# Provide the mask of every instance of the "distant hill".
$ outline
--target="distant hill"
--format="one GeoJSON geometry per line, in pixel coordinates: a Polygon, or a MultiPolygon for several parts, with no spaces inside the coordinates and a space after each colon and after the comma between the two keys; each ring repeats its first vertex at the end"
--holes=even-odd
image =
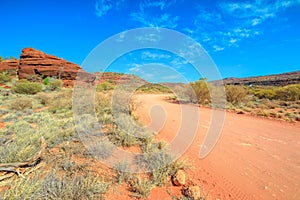
{"type": "MultiPolygon", "coordinates": [[[[252,85],[271,86],[283,86],[291,84],[296,84],[300,83],[300,70],[298,71],[285,73],[261,76],[257,76],[244,78],[226,78],[222,80],[225,86],[226,85],[252,85]]],[[[216,81],[212,81],[212,83],[217,84],[221,84],[220,80],[216,81]]]]}
{"type": "Polygon", "coordinates": [[[93,74],[100,78],[99,79],[100,82],[106,81],[114,84],[118,84],[127,83],[125,82],[133,83],[148,84],[148,82],[138,76],[131,74],[127,74],[116,72],[96,72],[93,74]]]}

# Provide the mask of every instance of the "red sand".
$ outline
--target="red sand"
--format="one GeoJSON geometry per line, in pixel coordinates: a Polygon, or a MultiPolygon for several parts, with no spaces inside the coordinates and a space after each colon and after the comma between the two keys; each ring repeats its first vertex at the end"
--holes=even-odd
{"type": "MultiPolygon", "coordinates": [[[[224,126],[221,137],[213,150],[208,156],[203,159],[199,159],[199,151],[202,144],[210,123],[211,109],[207,108],[200,108],[200,119],[196,137],[189,149],[186,151],[183,157],[192,160],[195,168],[188,171],[188,176],[190,180],[199,185],[209,194],[209,199],[262,199],[266,200],[271,199],[300,199],[300,123],[291,123],[231,113],[227,112],[224,126]]],[[[159,105],[163,107],[167,116],[167,120],[161,131],[158,133],[157,138],[171,141],[179,126],[181,119],[180,105],[165,101],[165,95],[137,95],[138,100],[143,101],[143,107],[138,110],[138,114],[142,122],[149,124],[151,120],[150,119],[149,113],[153,105],[159,105]]]]}

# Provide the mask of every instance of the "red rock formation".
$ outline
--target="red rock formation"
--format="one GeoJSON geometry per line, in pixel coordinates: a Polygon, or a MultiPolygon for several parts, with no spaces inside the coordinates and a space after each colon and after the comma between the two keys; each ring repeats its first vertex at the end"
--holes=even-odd
{"type": "Polygon", "coordinates": [[[20,79],[24,78],[28,78],[34,75],[40,75],[44,77],[54,77],[59,78],[65,80],[75,80],[77,75],[78,71],[81,71],[81,67],[75,64],[59,58],[55,56],[49,55],[37,50],[30,48],[24,48],[20,57],[20,64],[18,70],[18,74],[20,79]]]}
{"type": "Polygon", "coordinates": [[[13,60],[5,60],[1,62],[0,63],[0,72],[6,71],[13,72],[17,71],[19,65],[19,61],[17,60],[11,59],[13,60]]]}

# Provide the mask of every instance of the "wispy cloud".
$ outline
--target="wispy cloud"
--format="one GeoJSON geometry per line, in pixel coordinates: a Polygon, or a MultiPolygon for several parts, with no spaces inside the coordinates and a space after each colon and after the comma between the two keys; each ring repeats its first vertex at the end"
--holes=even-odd
{"type": "Polygon", "coordinates": [[[168,13],[160,11],[158,12],[150,12],[150,11],[146,9],[147,10],[143,9],[146,8],[144,6],[140,6],[140,9],[136,12],[131,13],[130,15],[130,19],[136,22],[140,25],[146,27],[152,27],[171,28],[176,28],[178,23],[179,17],[180,16],[174,16],[168,13]]]}
{"type": "Polygon", "coordinates": [[[171,55],[166,54],[162,53],[153,53],[149,51],[144,51],[142,54],[141,58],[144,60],[154,60],[167,59],[171,58],[171,55]]]}
{"type": "MultiPolygon", "coordinates": [[[[221,51],[229,47],[238,47],[242,41],[251,39],[264,34],[266,22],[269,22],[277,17],[284,11],[290,7],[300,4],[300,0],[240,0],[232,0],[226,1],[220,0],[220,3],[212,4],[206,4],[199,1],[198,6],[188,5],[192,12],[175,12],[175,10],[180,10],[180,6],[185,4],[191,4],[190,2],[182,0],[142,0],[134,3],[128,0],[96,0],[95,6],[95,10],[98,17],[103,17],[112,10],[120,10],[123,8],[128,8],[127,4],[131,7],[124,12],[124,17],[128,17],[131,28],[136,27],[148,27],[176,29],[185,33],[202,44],[209,51],[221,51]]],[[[138,37],[137,40],[144,42],[156,42],[160,40],[159,36],[150,34],[148,36],[138,37]]],[[[120,35],[119,41],[123,41],[125,35],[120,35]]]]}
{"type": "MultiPolygon", "coordinates": [[[[137,7],[130,8],[134,11],[128,14],[129,19],[138,24],[138,26],[149,27],[175,28],[177,27],[179,16],[174,16],[165,10],[176,4],[185,1],[183,0],[153,0],[155,1],[147,0],[143,0],[139,2],[137,7]]],[[[106,15],[109,11],[114,10],[119,10],[126,2],[129,3],[129,0],[97,0],[95,4],[95,8],[96,14],[100,18],[106,15]]]]}
{"type": "Polygon", "coordinates": [[[148,27],[158,27],[165,28],[165,27],[169,28],[173,28],[177,27],[177,23],[179,18],[178,16],[173,17],[169,14],[166,13],[159,16],[154,17],[142,11],[138,11],[140,12],[131,13],[130,15],[130,19],[134,21],[139,23],[141,26],[148,27]]]}
{"type": "Polygon", "coordinates": [[[262,23],[268,19],[273,18],[277,16],[279,12],[283,11],[287,8],[299,3],[299,1],[295,0],[283,0],[269,1],[257,0],[253,3],[245,2],[229,2],[220,4],[220,7],[223,12],[223,13],[231,15],[236,18],[241,19],[245,19],[249,24],[250,25],[254,26],[258,25],[262,23]]]}
{"type": "Polygon", "coordinates": [[[148,0],[145,0],[141,1],[139,5],[140,9],[140,10],[144,10],[148,8],[160,8],[160,10],[163,10],[179,2],[182,2],[182,0],[153,0],[155,1],[148,0]]]}
{"type": "Polygon", "coordinates": [[[158,34],[152,33],[148,33],[143,35],[137,36],[136,35],[136,40],[142,43],[153,42],[159,42],[161,40],[161,36],[158,34]]]}
{"type": "Polygon", "coordinates": [[[101,18],[102,17],[107,14],[110,10],[115,9],[117,10],[120,9],[120,8],[125,1],[126,0],[117,0],[113,1],[109,0],[97,0],[95,4],[95,7],[96,15],[101,18]]]}
{"type": "Polygon", "coordinates": [[[264,33],[264,27],[260,26],[265,22],[278,16],[279,13],[290,7],[300,3],[300,1],[294,0],[279,0],[271,1],[257,0],[253,2],[245,1],[232,2],[234,1],[225,2],[218,4],[215,10],[211,11],[199,6],[198,9],[198,15],[194,17],[194,25],[195,27],[192,32],[190,28],[183,30],[194,38],[196,38],[199,42],[207,44],[215,51],[221,51],[230,46],[239,46],[239,42],[240,42],[246,39],[253,38],[264,33]]]}

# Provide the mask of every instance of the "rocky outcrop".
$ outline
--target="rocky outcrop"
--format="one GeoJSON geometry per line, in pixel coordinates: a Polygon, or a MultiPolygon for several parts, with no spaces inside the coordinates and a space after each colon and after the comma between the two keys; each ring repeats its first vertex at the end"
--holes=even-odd
{"type": "Polygon", "coordinates": [[[8,71],[9,72],[16,72],[18,68],[19,64],[19,61],[14,59],[10,59],[12,60],[5,60],[1,62],[0,63],[0,72],[8,71]]]}
{"type": "Polygon", "coordinates": [[[218,85],[220,85],[223,81],[224,85],[245,85],[249,86],[253,85],[270,86],[283,86],[291,84],[296,84],[300,83],[300,70],[298,71],[292,72],[279,74],[262,76],[249,77],[245,78],[226,78],[222,80],[213,81],[211,82],[218,85]]]}
{"type": "Polygon", "coordinates": [[[46,54],[40,51],[36,50],[32,48],[24,48],[20,57],[20,61],[18,69],[18,74],[20,79],[27,79],[35,75],[39,75],[42,77],[54,77],[65,80],[75,80],[79,71],[81,71],[81,67],[73,63],[67,61],[58,57],[46,54]]]}

